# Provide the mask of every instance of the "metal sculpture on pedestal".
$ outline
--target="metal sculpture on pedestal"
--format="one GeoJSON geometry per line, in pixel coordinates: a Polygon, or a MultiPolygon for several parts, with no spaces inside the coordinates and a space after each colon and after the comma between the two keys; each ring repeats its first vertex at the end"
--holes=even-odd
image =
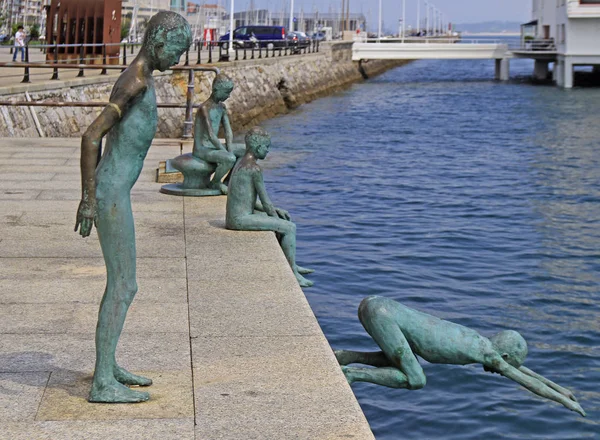
{"type": "Polygon", "coordinates": [[[155,87],[152,74],[154,70],[164,71],[176,64],[192,42],[191,29],[184,17],[172,12],[158,12],[149,22],[140,53],[118,79],[111,94],[110,103],[88,129],[82,139],[81,163],[82,183],[82,199],[78,209],[75,230],[79,228],[81,236],[86,237],[96,225],[107,271],[107,286],[101,303],[96,333],[96,361],[92,387],[89,397],[89,402],[130,403],[149,400],[149,393],[131,390],[125,385],[142,386],[151,386],[152,380],[129,373],[117,364],[115,357],[116,348],[128,309],[137,291],[136,274],[136,253],[134,223],[131,206],[130,191],[140,175],[146,155],[155,135],[158,121],[155,87]],[[102,138],[107,134],[105,151],[98,164],[98,156],[102,138]]]}
{"type": "Polygon", "coordinates": [[[207,196],[227,194],[227,185],[221,181],[234,166],[237,159],[245,154],[245,145],[233,144],[233,134],[225,103],[234,88],[234,84],[231,79],[224,74],[220,73],[216,77],[213,83],[211,96],[199,108],[196,114],[195,123],[193,152],[176,157],[170,161],[170,166],[183,174],[184,182],[180,184],[170,184],[162,186],[161,193],[184,196],[207,196]],[[225,137],[225,145],[217,138],[222,125],[225,137]]]}
{"type": "Polygon", "coordinates": [[[334,352],[349,383],[360,381],[368,382],[393,388],[422,389],[426,383],[426,377],[416,357],[419,356],[431,363],[463,365],[477,363],[482,364],[485,371],[502,375],[518,383],[533,393],[559,403],[585,417],[585,413],[571,392],[527,368],[522,365],[527,354],[527,344],[520,334],[514,331],[503,331],[489,339],[468,328],[409,308],[393,300],[376,296],[364,298],[359,307],[358,316],[365,329],[383,351],[370,353],[340,350],[334,352]],[[348,367],[349,364],[361,364],[373,366],[377,368],[348,367]]]}
{"type": "Polygon", "coordinates": [[[246,149],[245,154],[232,171],[226,209],[226,229],[250,231],[275,231],[282,249],[301,287],[310,287],[314,283],[301,276],[314,271],[297,265],[295,260],[296,248],[296,226],[292,221],[288,212],[273,205],[267,193],[264,183],[262,171],[256,160],[263,160],[267,156],[271,142],[270,135],[261,128],[254,128],[246,134],[246,149]]]}

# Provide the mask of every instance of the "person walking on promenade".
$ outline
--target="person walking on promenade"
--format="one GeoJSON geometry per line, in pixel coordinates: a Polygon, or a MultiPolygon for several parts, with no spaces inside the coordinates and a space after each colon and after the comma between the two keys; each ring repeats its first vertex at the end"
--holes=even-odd
{"type": "Polygon", "coordinates": [[[23,26],[18,26],[18,29],[15,35],[14,47],[13,58],[12,62],[16,62],[17,54],[21,50],[21,62],[25,62],[25,41],[26,35],[23,26]]]}

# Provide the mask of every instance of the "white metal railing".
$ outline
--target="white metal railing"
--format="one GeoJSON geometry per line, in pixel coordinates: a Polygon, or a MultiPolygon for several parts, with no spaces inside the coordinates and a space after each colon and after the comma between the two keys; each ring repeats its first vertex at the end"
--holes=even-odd
{"type": "Polygon", "coordinates": [[[401,38],[397,37],[389,38],[366,38],[363,36],[359,37],[357,36],[354,41],[363,43],[402,44],[448,44],[471,45],[506,45],[510,51],[556,52],[556,45],[554,39],[535,39],[523,41],[520,37],[492,38],[471,38],[447,37],[419,37],[401,38]]]}
{"type": "Polygon", "coordinates": [[[417,44],[507,44],[507,39],[498,39],[486,38],[468,39],[452,36],[442,36],[436,37],[430,36],[432,37],[408,37],[404,38],[400,37],[396,37],[368,38],[362,39],[361,42],[370,43],[394,43],[417,44]]]}
{"type": "Polygon", "coordinates": [[[513,51],[521,51],[544,52],[556,52],[556,45],[554,39],[533,39],[529,40],[519,41],[509,43],[509,49],[513,51]]]}

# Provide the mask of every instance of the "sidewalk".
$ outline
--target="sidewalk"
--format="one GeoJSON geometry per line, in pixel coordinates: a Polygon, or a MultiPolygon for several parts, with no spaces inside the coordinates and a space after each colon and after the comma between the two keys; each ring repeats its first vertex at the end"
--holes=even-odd
{"type": "Polygon", "coordinates": [[[96,316],[105,281],[104,265],[96,234],[84,240],[72,231],[80,195],[78,139],[0,139],[0,439],[300,439],[374,439],[367,423],[272,233],[233,232],[224,229],[224,197],[185,199],[159,194],[154,178],[158,162],[179,153],[179,145],[159,140],[150,150],[141,176],[132,193],[137,239],[139,293],[130,309],[118,351],[119,362],[125,367],[154,379],[149,402],[133,405],[88,404],[86,400],[93,368],[96,316]]]}

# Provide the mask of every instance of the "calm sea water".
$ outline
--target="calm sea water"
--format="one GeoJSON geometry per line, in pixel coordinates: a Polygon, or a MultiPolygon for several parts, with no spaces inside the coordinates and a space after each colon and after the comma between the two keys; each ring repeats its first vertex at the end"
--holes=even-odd
{"type": "Polygon", "coordinates": [[[305,292],[332,347],[362,350],[377,350],[355,316],[359,302],[367,295],[384,295],[405,304],[473,328],[488,336],[507,328],[519,330],[529,342],[530,352],[526,366],[573,390],[589,416],[585,419],[557,404],[534,396],[510,380],[484,372],[480,366],[457,367],[422,363],[429,382],[421,391],[395,390],[362,383],[352,386],[378,439],[599,439],[600,431],[600,89],[561,90],[550,86],[535,86],[528,81],[533,65],[526,61],[513,62],[511,83],[493,82],[493,61],[419,61],[354,87],[347,92],[315,102],[265,125],[275,137],[271,155],[287,158],[282,166],[266,171],[266,181],[274,200],[291,211],[298,226],[298,262],[318,271],[311,277],[317,284],[305,292]]]}

